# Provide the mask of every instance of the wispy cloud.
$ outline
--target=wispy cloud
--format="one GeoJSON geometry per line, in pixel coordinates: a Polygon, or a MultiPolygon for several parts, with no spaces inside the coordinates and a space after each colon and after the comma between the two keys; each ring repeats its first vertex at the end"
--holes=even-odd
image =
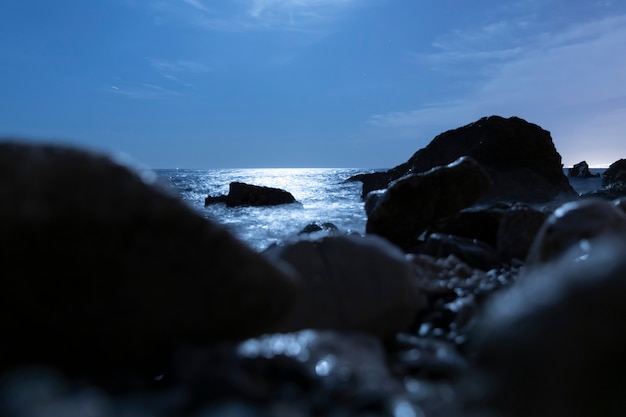
{"type": "MultiPolygon", "coordinates": [[[[525,44],[501,42],[504,31],[510,34],[514,25],[500,24],[490,29],[501,39],[485,43],[487,48],[478,48],[478,43],[468,41],[456,44],[449,42],[430,57],[423,57],[423,62],[436,62],[438,67],[463,68],[466,77],[472,72],[481,74],[475,78],[475,88],[470,92],[444,102],[426,104],[415,109],[371,115],[368,124],[380,128],[394,129],[419,128],[426,131],[433,127],[447,126],[455,127],[483,116],[493,114],[516,115],[540,124],[569,141],[586,140],[581,133],[590,134],[588,126],[597,126],[599,120],[612,122],[612,127],[602,127],[606,143],[613,147],[626,129],[626,117],[621,118],[614,115],[624,116],[626,105],[626,55],[621,53],[626,40],[626,15],[617,15],[582,23],[574,24],[555,32],[541,32],[533,35],[525,34],[525,44]],[[494,44],[501,48],[488,48],[494,44]]],[[[483,29],[474,38],[485,37],[488,30],[483,29]]]]}
{"type": "Polygon", "coordinates": [[[158,1],[151,3],[152,9],[157,12],[159,21],[166,21],[172,19],[211,30],[236,32],[243,31],[269,30],[292,31],[315,31],[323,29],[325,25],[332,21],[349,8],[362,4],[365,0],[241,0],[235,2],[231,0],[213,0],[208,8],[202,0],[180,0],[176,1],[158,1]]]}
{"type": "Polygon", "coordinates": [[[158,85],[144,83],[134,86],[112,86],[108,92],[121,96],[133,99],[154,100],[163,99],[181,96],[183,94],[177,91],[168,89],[158,85]]]}
{"type": "Polygon", "coordinates": [[[200,74],[210,71],[209,67],[196,61],[186,60],[168,60],[151,58],[149,61],[150,66],[155,70],[163,77],[186,86],[190,86],[192,85],[181,78],[189,74],[200,74]]]}

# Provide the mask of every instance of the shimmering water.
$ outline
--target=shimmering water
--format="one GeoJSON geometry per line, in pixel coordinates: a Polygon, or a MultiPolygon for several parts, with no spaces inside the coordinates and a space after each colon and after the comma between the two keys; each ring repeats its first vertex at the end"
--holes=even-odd
{"type": "MultiPolygon", "coordinates": [[[[364,233],[366,220],[363,203],[360,198],[361,182],[343,183],[346,179],[355,174],[374,171],[375,170],[345,168],[339,169],[310,168],[308,169],[231,169],[209,170],[156,170],[158,176],[173,187],[180,197],[207,218],[226,226],[236,236],[258,250],[262,250],[273,243],[279,242],[297,233],[312,222],[330,222],[336,225],[340,230],[364,233]],[[222,204],[204,207],[204,199],[209,195],[226,195],[231,181],[239,181],[251,184],[279,188],[291,192],[299,203],[269,207],[247,207],[229,208],[222,204]]],[[[569,179],[576,192],[583,193],[601,188],[601,177],[586,179],[569,179]]],[[[605,169],[591,169],[592,173],[601,173],[605,169]]]]}
{"type": "Polygon", "coordinates": [[[344,231],[364,232],[366,220],[363,204],[360,198],[361,182],[343,183],[351,175],[374,170],[312,168],[314,169],[231,169],[209,170],[157,170],[157,174],[171,184],[183,200],[199,211],[204,217],[225,225],[236,236],[258,250],[296,234],[311,222],[331,222],[344,231]],[[250,184],[280,188],[290,192],[298,200],[296,204],[268,207],[242,207],[228,208],[223,203],[204,207],[204,199],[209,195],[226,195],[231,181],[240,181],[250,184]]]}

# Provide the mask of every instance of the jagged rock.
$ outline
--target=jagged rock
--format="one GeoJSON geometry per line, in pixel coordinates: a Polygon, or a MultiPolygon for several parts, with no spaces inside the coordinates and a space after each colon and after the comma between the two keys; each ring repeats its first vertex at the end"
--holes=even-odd
{"type": "Polygon", "coordinates": [[[407,174],[423,172],[435,167],[448,164],[462,156],[470,156],[483,166],[492,178],[494,185],[490,191],[480,198],[481,202],[502,200],[516,202],[546,202],[560,197],[571,198],[577,195],[569,183],[562,169],[561,157],[556,150],[549,132],[520,118],[512,117],[507,119],[497,116],[489,116],[465,126],[442,133],[436,137],[424,148],[415,153],[408,161],[384,173],[360,174],[358,178],[363,184],[363,196],[376,189],[385,188],[380,185],[388,179],[387,184],[407,174]]]}
{"type": "Polygon", "coordinates": [[[626,159],[621,159],[611,164],[603,173],[602,176],[602,187],[614,186],[619,183],[626,184],[626,159]]]}
{"type": "Polygon", "coordinates": [[[453,214],[475,203],[491,187],[491,180],[483,168],[470,157],[462,157],[447,166],[438,167],[426,172],[406,176],[395,181],[383,192],[369,197],[365,207],[368,218],[366,225],[366,233],[379,235],[401,247],[409,245],[436,220],[453,214]]]}
{"type": "Polygon", "coordinates": [[[417,311],[423,307],[423,300],[415,284],[412,268],[401,251],[381,238],[374,236],[345,235],[341,236],[328,236],[316,241],[304,240],[289,244],[272,246],[265,251],[266,256],[289,263],[301,276],[302,294],[292,312],[274,331],[280,332],[295,331],[308,328],[358,331],[384,337],[409,328],[417,311]]]}
{"type": "Polygon", "coordinates": [[[626,234],[626,215],[612,203],[601,199],[590,198],[563,204],[552,213],[545,221],[539,230],[535,239],[528,252],[527,265],[535,265],[547,262],[558,257],[573,246],[579,246],[585,251],[590,251],[589,241],[601,235],[626,234]]]}
{"type": "Polygon", "coordinates": [[[568,177],[573,178],[588,178],[599,177],[601,174],[592,174],[589,169],[589,167],[586,161],[581,161],[568,169],[568,177]]]}
{"type": "Polygon", "coordinates": [[[229,186],[229,193],[224,196],[209,196],[205,198],[205,206],[218,203],[225,203],[228,207],[245,206],[271,206],[295,203],[296,201],[295,197],[287,191],[277,188],[268,187],[248,184],[240,182],[231,182],[229,186]]]}
{"type": "Polygon", "coordinates": [[[181,342],[198,343],[229,339],[241,339],[264,333],[287,314],[298,295],[298,288],[286,267],[272,263],[237,240],[221,226],[207,220],[157,183],[148,181],[132,168],[118,163],[106,156],[75,148],[5,141],[0,143],[0,314],[0,371],[22,364],[38,363],[56,367],[63,372],[88,376],[113,374],[119,372],[160,372],[172,347],[181,342]]]}
{"type": "Polygon", "coordinates": [[[560,256],[521,277],[516,284],[493,297],[485,307],[478,324],[474,329],[468,349],[472,358],[469,370],[463,374],[456,388],[462,411],[454,415],[492,415],[512,417],[532,416],[543,417],[580,417],[592,415],[617,416],[626,414],[626,405],[623,394],[626,389],[626,358],[623,353],[626,348],[626,332],[623,323],[626,312],[624,297],[626,293],[626,246],[624,237],[603,235],[591,241],[592,251],[585,251],[580,247],[574,247],[560,256]]]}

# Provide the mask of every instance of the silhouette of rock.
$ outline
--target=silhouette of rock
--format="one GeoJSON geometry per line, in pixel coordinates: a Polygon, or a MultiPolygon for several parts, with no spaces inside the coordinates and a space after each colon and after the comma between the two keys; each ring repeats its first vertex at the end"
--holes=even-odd
{"type": "Polygon", "coordinates": [[[225,196],[208,196],[205,200],[205,206],[218,203],[225,203],[228,207],[243,206],[271,206],[295,203],[296,201],[293,195],[287,191],[277,188],[247,184],[240,182],[231,182],[229,186],[229,193],[225,196]]]}
{"type": "Polygon", "coordinates": [[[568,169],[568,177],[573,178],[588,178],[599,177],[601,174],[592,174],[589,169],[589,167],[586,161],[581,161],[568,169]]]}
{"type": "Polygon", "coordinates": [[[279,267],[237,240],[221,226],[207,220],[157,183],[148,181],[132,168],[119,164],[106,156],[75,148],[4,141],[0,143],[0,297],[0,371],[22,364],[44,364],[68,373],[108,378],[111,374],[137,371],[152,376],[160,374],[172,347],[180,343],[199,343],[228,339],[241,339],[261,334],[269,329],[289,311],[298,293],[287,267],[279,267]]]}
{"type": "Polygon", "coordinates": [[[462,156],[470,156],[483,166],[493,180],[493,188],[482,197],[479,201],[503,200],[515,202],[546,202],[562,196],[567,197],[577,196],[563,172],[562,168],[561,157],[556,150],[549,132],[518,117],[513,117],[506,119],[499,116],[483,117],[474,123],[437,135],[425,148],[418,151],[406,162],[384,173],[361,174],[355,179],[363,182],[363,197],[375,189],[385,188],[390,182],[408,174],[423,172],[438,166],[446,165],[462,156]]]}

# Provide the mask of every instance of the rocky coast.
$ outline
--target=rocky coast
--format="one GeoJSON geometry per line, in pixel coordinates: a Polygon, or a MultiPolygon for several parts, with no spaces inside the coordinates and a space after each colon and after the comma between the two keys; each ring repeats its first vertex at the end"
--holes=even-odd
{"type": "MultiPolygon", "coordinates": [[[[99,153],[58,145],[35,145],[8,138],[0,141],[0,331],[0,416],[186,417],[191,416],[329,416],[472,417],[625,415],[626,364],[622,359],[626,341],[626,197],[624,160],[618,160],[603,175],[603,190],[579,195],[570,185],[549,132],[522,119],[491,116],[439,135],[398,167],[345,179],[363,183],[363,203],[368,217],[365,234],[347,233],[330,224],[312,225],[297,236],[259,252],[245,246],[220,225],[203,218],[150,176],[99,153]]],[[[294,199],[282,192],[237,185],[229,196],[207,197],[207,204],[229,201],[234,205],[294,199]]],[[[584,176],[588,169],[582,162],[571,175],[584,176]]]]}

